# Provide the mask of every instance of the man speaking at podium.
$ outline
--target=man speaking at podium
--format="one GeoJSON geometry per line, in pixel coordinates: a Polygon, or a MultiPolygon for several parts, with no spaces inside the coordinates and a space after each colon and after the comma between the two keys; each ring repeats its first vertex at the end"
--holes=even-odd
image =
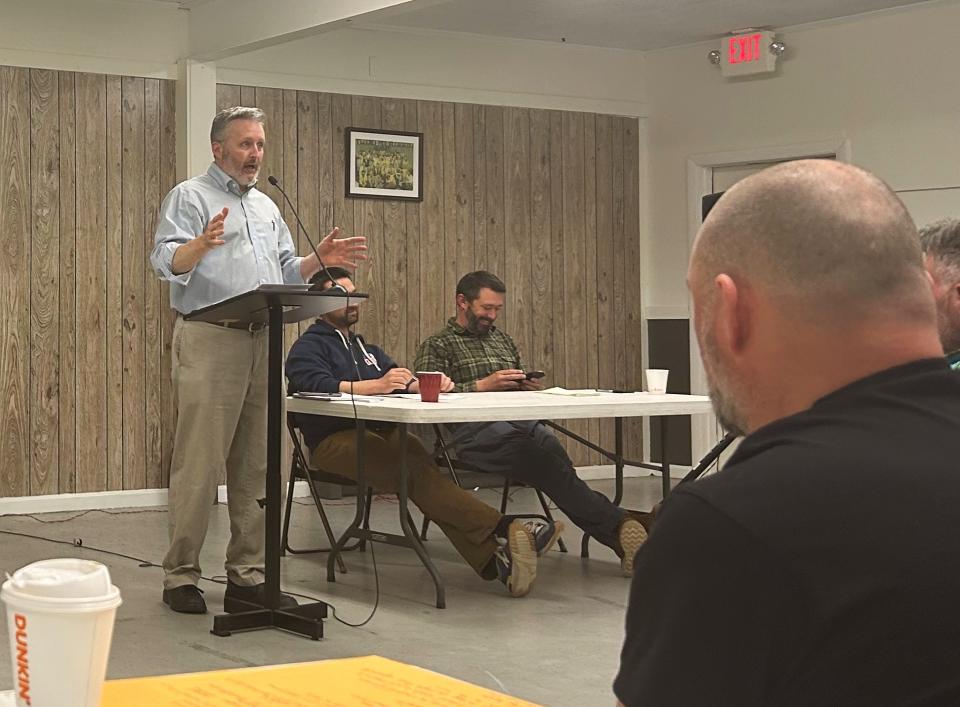
{"type": "MultiPolygon", "coordinates": [[[[179,613],[206,613],[206,604],[197,585],[201,572],[199,558],[218,481],[226,475],[231,533],[225,564],[228,581],[225,598],[261,604],[264,578],[264,515],[256,500],[265,496],[267,403],[267,335],[265,325],[187,321],[181,316],[254,289],[263,284],[302,284],[321,267],[316,254],[298,258],[290,232],[274,202],[256,188],[265,146],[264,113],[256,107],[233,107],[219,111],[212,122],[210,139],[214,160],[206,173],[176,185],[165,197],[159,216],[151,262],[158,275],[169,282],[171,306],[178,312],[172,339],[172,382],[178,417],[170,469],[169,500],[170,548],[164,560],[163,602],[179,613]]],[[[327,264],[352,267],[365,258],[364,237],[336,239],[337,227],[319,243],[319,254],[327,264]]],[[[293,598],[281,594],[281,605],[295,605],[293,598]]]]}

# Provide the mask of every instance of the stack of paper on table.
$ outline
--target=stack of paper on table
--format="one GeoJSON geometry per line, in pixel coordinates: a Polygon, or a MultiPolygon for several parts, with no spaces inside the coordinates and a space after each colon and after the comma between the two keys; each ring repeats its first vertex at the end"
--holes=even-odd
{"type": "Polygon", "coordinates": [[[104,685],[101,707],[336,707],[354,707],[358,705],[388,705],[398,707],[452,707],[462,705],[473,707],[517,707],[534,704],[423,669],[376,656],[285,665],[108,681],[104,685]]]}
{"type": "Polygon", "coordinates": [[[386,399],[382,396],[376,396],[357,394],[352,395],[348,393],[344,393],[334,396],[328,393],[297,392],[292,394],[292,397],[309,400],[320,400],[334,402],[377,402],[386,399]]]}
{"type": "Polygon", "coordinates": [[[601,393],[594,389],[567,389],[560,387],[553,387],[539,392],[556,395],[571,396],[591,396],[600,395],[601,393]]]}

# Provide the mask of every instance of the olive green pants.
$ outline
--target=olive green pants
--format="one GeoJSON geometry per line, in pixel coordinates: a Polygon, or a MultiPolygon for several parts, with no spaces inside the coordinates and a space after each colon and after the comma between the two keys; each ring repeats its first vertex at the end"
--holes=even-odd
{"type": "MultiPolygon", "coordinates": [[[[456,484],[440,472],[430,455],[416,436],[407,434],[408,491],[410,499],[424,515],[437,525],[471,567],[483,578],[492,579],[497,575],[491,561],[497,546],[493,533],[502,516],[499,512],[456,484]]],[[[365,431],[364,451],[366,483],[379,493],[398,493],[400,448],[398,428],[383,432],[365,431]]],[[[316,468],[356,479],[357,435],[356,430],[345,430],[325,437],[311,453],[311,462],[316,468]]]]}

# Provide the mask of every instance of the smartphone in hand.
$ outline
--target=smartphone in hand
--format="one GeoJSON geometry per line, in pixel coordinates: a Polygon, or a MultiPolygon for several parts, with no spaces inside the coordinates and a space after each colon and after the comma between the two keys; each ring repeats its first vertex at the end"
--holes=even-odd
{"type": "Polygon", "coordinates": [[[531,371],[525,372],[525,378],[528,380],[534,380],[542,378],[546,375],[544,371],[538,371],[534,370],[536,371],[531,371]]]}

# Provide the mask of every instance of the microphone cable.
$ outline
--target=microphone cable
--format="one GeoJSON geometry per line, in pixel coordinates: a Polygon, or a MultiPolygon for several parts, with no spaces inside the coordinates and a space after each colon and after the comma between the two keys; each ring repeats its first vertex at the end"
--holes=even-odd
{"type": "MultiPolygon", "coordinates": [[[[76,537],[71,540],[58,539],[30,533],[0,529],[0,534],[58,544],[133,561],[141,568],[162,568],[161,564],[125,553],[85,544],[81,537],[76,537]]],[[[148,509],[129,511],[112,511],[101,509],[86,509],[67,518],[46,520],[34,514],[0,514],[0,518],[27,518],[43,524],[52,524],[68,522],[91,513],[102,513],[110,515],[130,515],[140,513],[148,513],[167,512],[166,509],[148,509]]],[[[288,594],[315,602],[322,602],[330,607],[333,618],[341,624],[354,628],[361,628],[370,622],[376,612],[380,595],[379,577],[376,571],[375,555],[372,551],[374,559],[376,595],[376,601],[373,611],[365,620],[359,623],[352,623],[340,618],[334,605],[327,600],[299,593],[285,592],[288,594]]],[[[201,575],[200,579],[214,584],[225,585],[227,580],[201,575]]]]}
{"type": "Polygon", "coordinates": [[[319,254],[319,253],[292,202],[286,193],[280,185],[279,181],[273,175],[269,175],[266,180],[280,192],[293,213],[297,222],[299,231],[302,231],[317,258],[320,268],[331,282],[331,287],[326,289],[329,291],[340,292],[346,294],[346,289],[337,283],[330,273],[319,254]]]}

